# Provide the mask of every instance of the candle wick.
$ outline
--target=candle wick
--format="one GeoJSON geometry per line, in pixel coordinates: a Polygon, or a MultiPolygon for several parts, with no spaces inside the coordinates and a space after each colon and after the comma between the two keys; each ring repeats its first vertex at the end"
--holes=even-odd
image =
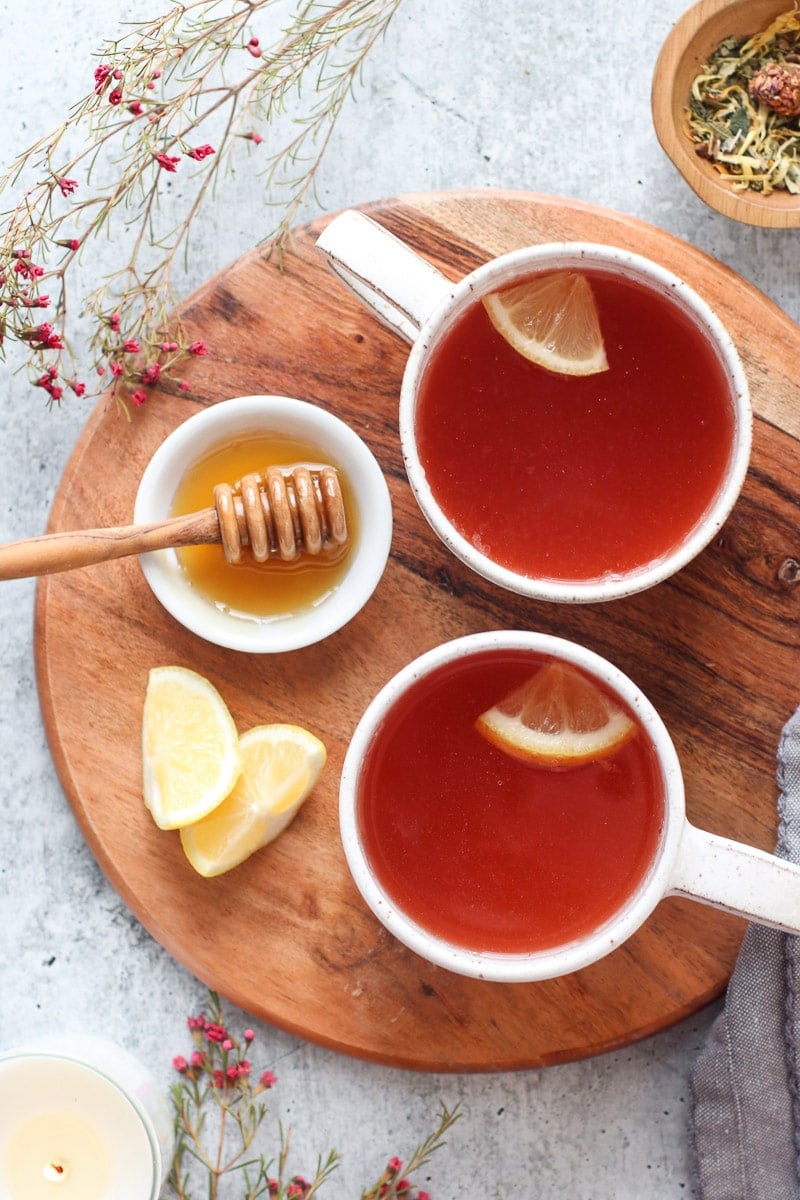
{"type": "Polygon", "coordinates": [[[49,1162],[44,1168],[43,1175],[46,1180],[50,1182],[59,1182],[64,1175],[65,1177],[66,1168],[64,1164],[60,1162],[49,1162]]]}

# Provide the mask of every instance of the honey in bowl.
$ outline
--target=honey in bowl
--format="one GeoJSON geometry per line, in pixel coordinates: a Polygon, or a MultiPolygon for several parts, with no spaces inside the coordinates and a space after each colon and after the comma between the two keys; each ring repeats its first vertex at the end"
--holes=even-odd
{"type": "Polygon", "coordinates": [[[336,591],[345,576],[357,536],[357,514],[348,481],[336,462],[318,447],[298,439],[277,434],[244,436],[216,447],[190,467],[178,486],[173,502],[172,516],[195,512],[214,504],[214,486],[221,482],[235,483],[250,472],[263,472],[269,465],[289,470],[301,464],[315,470],[327,463],[338,470],[348,525],[348,541],[343,545],[326,545],[318,555],[301,554],[291,563],[272,556],[260,564],[247,554],[239,564],[228,564],[221,545],[187,547],[177,551],[181,567],[193,588],[215,606],[241,618],[268,621],[296,615],[306,609],[319,606],[336,591]]]}

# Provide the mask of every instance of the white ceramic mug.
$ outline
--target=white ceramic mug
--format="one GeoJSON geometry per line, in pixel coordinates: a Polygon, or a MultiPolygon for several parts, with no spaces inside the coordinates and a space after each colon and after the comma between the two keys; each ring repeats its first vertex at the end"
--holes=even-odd
{"type": "Polygon", "coordinates": [[[611,246],[582,243],[543,244],[516,250],[487,262],[455,284],[379,224],[357,211],[344,211],[330,222],[316,243],[338,277],[382,321],[412,345],[402,382],[399,413],[401,445],[409,481],[423,514],[442,541],[462,562],[495,584],[522,595],[545,600],[574,603],[603,601],[635,593],[662,581],[692,560],[716,535],[738,497],[746,475],[751,449],[752,415],[746,378],[733,342],[717,316],[687,284],[662,267],[634,253],[611,246]],[[477,299],[535,271],[582,268],[602,269],[649,288],[688,317],[715,353],[727,381],[734,420],[726,471],[713,500],[677,545],[636,569],[585,580],[550,579],[508,568],[492,559],[457,528],[433,492],[417,445],[416,420],[420,383],[434,353],[449,330],[477,299]]]}
{"type": "Polygon", "coordinates": [[[465,976],[508,982],[543,980],[574,972],[610,953],[637,930],[666,895],[687,897],[791,934],[800,934],[800,868],[766,852],[696,828],[686,819],[683,776],[673,742],[657,711],[632,680],[596,653],[558,637],[532,631],[497,631],[468,635],[432,649],[402,669],[373,699],[357,726],[345,758],[340,785],[340,829],[346,859],[356,885],[373,913],[400,942],[431,962],[465,976]],[[378,879],[366,851],[359,816],[359,790],[366,756],[392,708],[416,682],[445,665],[489,651],[523,651],[572,663],[617,695],[635,716],[655,751],[664,794],[664,811],[657,847],[638,887],[609,920],[586,935],[553,948],[525,953],[495,953],[454,944],[425,929],[397,906],[378,879]]]}

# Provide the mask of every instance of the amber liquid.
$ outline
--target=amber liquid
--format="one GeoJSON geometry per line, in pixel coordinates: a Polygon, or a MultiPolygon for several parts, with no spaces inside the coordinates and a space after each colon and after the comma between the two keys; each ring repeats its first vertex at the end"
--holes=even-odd
{"type": "Polygon", "coordinates": [[[474,728],[475,718],[536,672],[544,659],[523,651],[494,651],[447,664],[413,684],[382,723],[368,751],[359,785],[358,816],[366,855],[381,885],[400,910],[434,935],[476,951],[523,953],[564,945],[597,929],[621,908],[641,883],[655,855],[664,819],[664,785],[654,746],[633,712],[639,732],[610,757],[575,768],[560,771],[523,763],[489,744],[474,728]]]}
{"type": "Polygon", "coordinates": [[[263,472],[268,466],[291,467],[301,464],[314,468],[328,463],[338,469],[347,519],[349,537],[346,546],[324,549],[320,555],[301,554],[295,562],[287,563],[275,558],[257,564],[245,554],[243,563],[234,565],[227,563],[221,545],[186,547],[178,552],[181,567],[194,588],[216,606],[242,617],[269,619],[292,615],[322,603],[335,591],[345,575],[356,535],[355,508],[346,477],[336,463],[314,446],[291,438],[272,435],[241,438],[214,449],[190,468],[178,487],[173,504],[173,516],[194,512],[214,505],[213,488],[220,482],[235,483],[249,472],[263,472]]]}
{"type": "Polygon", "coordinates": [[[663,558],[686,538],[718,494],[727,469],[735,422],[730,391],[721,362],[691,320],[671,303],[645,287],[599,270],[586,270],[595,297],[610,370],[588,377],[561,376],[531,363],[512,348],[493,327],[481,303],[474,304],[443,337],[421,381],[416,421],[419,454],[434,498],[464,538],[493,561],[527,576],[560,580],[586,581],[630,572],[663,558]]]}

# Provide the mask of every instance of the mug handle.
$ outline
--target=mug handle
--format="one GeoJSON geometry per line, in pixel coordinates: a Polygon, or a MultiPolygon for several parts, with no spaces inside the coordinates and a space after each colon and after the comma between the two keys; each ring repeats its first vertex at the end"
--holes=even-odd
{"type": "Polygon", "coordinates": [[[441,301],[450,294],[453,284],[428,262],[377,222],[354,210],[346,210],[333,219],[318,238],[317,245],[333,270],[345,284],[383,323],[410,343],[414,342],[427,319],[441,301]]]}
{"type": "Polygon", "coordinates": [[[800,934],[800,867],[776,856],[747,845],[701,830],[686,822],[667,894],[690,897],[731,913],[790,934],[800,934]]]}

